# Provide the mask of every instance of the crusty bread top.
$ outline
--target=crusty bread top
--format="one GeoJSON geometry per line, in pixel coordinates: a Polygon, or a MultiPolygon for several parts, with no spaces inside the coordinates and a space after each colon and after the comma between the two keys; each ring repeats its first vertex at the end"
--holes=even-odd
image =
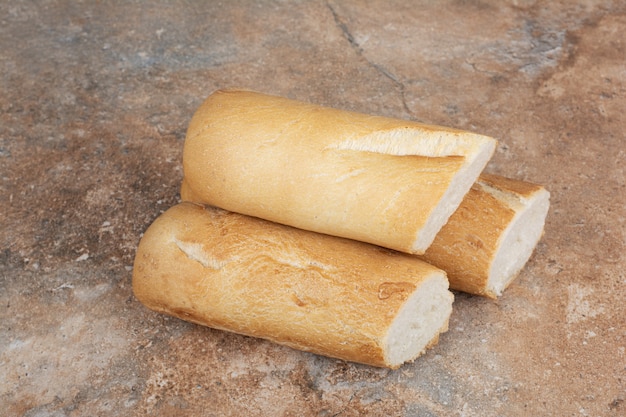
{"type": "Polygon", "coordinates": [[[546,189],[541,185],[532,182],[509,178],[484,172],[480,176],[477,182],[483,186],[487,186],[495,190],[500,190],[505,193],[517,195],[517,199],[531,198],[539,192],[541,192],[546,189]]]}
{"type": "Polygon", "coordinates": [[[220,90],[209,96],[196,112],[189,125],[183,157],[184,176],[188,190],[203,203],[305,229],[367,242],[410,253],[423,253],[461,201],[493,153],[495,139],[454,129],[334,109],[249,91],[235,90],[220,90]]]}

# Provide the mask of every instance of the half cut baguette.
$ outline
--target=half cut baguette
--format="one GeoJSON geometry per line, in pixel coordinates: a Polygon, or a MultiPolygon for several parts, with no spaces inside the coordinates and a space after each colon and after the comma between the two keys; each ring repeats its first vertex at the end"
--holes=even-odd
{"type": "Polygon", "coordinates": [[[542,186],[528,182],[510,179],[495,175],[483,174],[466,196],[460,206],[437,236],[425,254],[420,258],[446,271],[452,289],[494,298],[499,297],[519,273],[531,256],[543,233],[544,226],[549,207],[549,192],[542,186]]]}
{"type": "Polygon", "coordinates": [[[444,272],[412,256],[362,243],[293,228],[247,216],[190,203],[181,203],[162,214],[146,231],[138,247],[133,274],[133,289],[137,298],[150,309],[206,326],[264,339],[305,351],[375,366],[394,368],[414,359],[437,341],[440,333],[446,331],[453,300],[444,272]]]}
{"type": "Polygon", "coordinates": [[[238,90],[219,90],[204,101],[191,120],[184,145],[183,164],[185,185],[181,192],[183,200],[192,200],[303,229],[358,240],[409,253],[422,254],[458,206],[492,155],[496,144],[495,139],[463,131],[402,120],[368,115],[324,107],[260,93],[238,90]]]}

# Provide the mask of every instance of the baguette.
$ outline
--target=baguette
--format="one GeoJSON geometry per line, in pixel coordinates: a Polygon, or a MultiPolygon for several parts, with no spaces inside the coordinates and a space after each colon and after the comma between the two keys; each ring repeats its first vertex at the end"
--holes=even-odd
{"type": "Polygon", "coordinates": [[[366,242],[408,253],[423,254],[438,232],[458,206],[492,155],[496,144],[494,139],[472,133],[397,119],[373,116],[318,106],[288,99],[243,90],[220,90],[208,97],[193,116],[188,129],[183,152],[184,185],[181,191],[182,200],[193,200],[232,211],[308,230],[366,242]]]}
{"type": "Polygon", "coordinates": [[[202,325],[268,340],[298,349],[345,360],[383,367],[395,368],[414,359],[437,341],[440,333],[446,331],[453,301],[444,272],[412,256],[363,243],[302,230],[215,208],[184,202],[171,208],[154,221],[142,237],[136,255],[133,274],[133,293],[148,308],[202,325]]]}
{"type": "Polygon", "coordinates": [[[446,271],[452,289],[493,298],[499,297],[519,273],[530,257],[542,235],[546,217],[549,209],[549,192],[542,186],[530,183],[482,173],[479,179],[466,196],[460,206],[436,237],[426,253],[420,258],[446,271]]]}

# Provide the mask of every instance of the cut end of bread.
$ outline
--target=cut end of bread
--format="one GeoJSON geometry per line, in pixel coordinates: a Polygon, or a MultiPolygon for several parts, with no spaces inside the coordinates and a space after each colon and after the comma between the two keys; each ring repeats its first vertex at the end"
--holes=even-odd
{"type": "Polygon", "coordinates": [[[494,153],[497,141],[493,138],[468,132],[436,126],[422,125],[418,127],[397,128],[386,130],[378,131],[356,139],[346,140],[329,147],[334,149],[373,152],[402,156],[411,155],[434,158],[463,157],[464,163],[453,177],[441,199],[432,211],[423,227],[418,230],[412,247],[405,251],[415,254],[423,254],[433,241],[436,235],[461,203],[464,197],[476,180],[494,153]]]}
{"type": "Polygon", "coordinates": [[[453,294],[448,291],[448,282],[443,272],[436,272],[429,278],[408,298],[391,325],[386,337],[385,360],[389,367],[398,368],[403,364],[414,360],[424,353],[426,349],[437,343],[440,333],[447,331],[449,318],[452,310],[453,294]]]}
{"type": "Polygon", "coordinates": [[[454,177],[446,191],[426,223],[422,229],[418,231],[412,251],[415,254],[423,254],[432,243],[437,234],[448,221],[451,215],[457,210],[463,199],[483,170],[495,151],[496,141],[485,136],[483,141],[474,141],[474,150],[465,154],[465,163],[454,177]]]}
{"type": "Polygon", "coordinates": [[[549,202],[550,195],[548,191],[540,187],[534,193],[524,196],[515,193],[511,193],[491,187],[483,183],[483,188],[493,194],[498,194],[498,199],[507,200],[512,207],[517,206],[517,214],[502,235],[498,250],[491,266],[487,286],[487,293],[495,297],[500,296],[519,273],[530,258],[534,249],[543,235],[543,231],[550,203],[549,202]]]}

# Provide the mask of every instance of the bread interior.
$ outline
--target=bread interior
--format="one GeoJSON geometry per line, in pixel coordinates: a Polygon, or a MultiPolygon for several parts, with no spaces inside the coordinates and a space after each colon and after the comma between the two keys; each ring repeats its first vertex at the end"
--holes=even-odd
{"type": "Polygon", "coordinates": [[[385,348],[386,356],[385,361],[392,367],[398,367],[408,361],[412,361],[420,355],[431,345],[438,340],[438,334],[447,330],[448,320],[452,310],[453,295],[448,290],[448,282],[443,272],[434,273],[410,295],[392,323],[385,338],[385,348]]]}
{"type": "Polygon", "coordinates": [[[483,188],[492,193],[497,193],[499,199],[507,201],[518,212],[500,238],[497,252],[490,268],[487,290],[499,297],[510,283],[521,270],[529,259],[543,232],[545,221],[549,208],[549,191],[541,189],[526,199],[516,194],[503,192],[482,184],[483,188]]]}

